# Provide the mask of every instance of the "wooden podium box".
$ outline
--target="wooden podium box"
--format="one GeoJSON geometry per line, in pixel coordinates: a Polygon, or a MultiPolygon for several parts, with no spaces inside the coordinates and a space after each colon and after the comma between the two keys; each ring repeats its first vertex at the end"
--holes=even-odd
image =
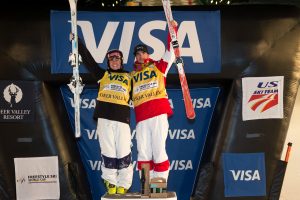
{"type": "Polygon", "coordinates": [[[142,196],[141,193],[129,193],[122,195],[118,194],[110,195],[106,194],[101,197],[101,200],[110,200],[114,199],[123,200],[135,200],[139,199],[148,200],[177,200],[177,197],[175,192],[167,192],[167,197],[165,198],[151,198],[148,196],[142,196]]]}

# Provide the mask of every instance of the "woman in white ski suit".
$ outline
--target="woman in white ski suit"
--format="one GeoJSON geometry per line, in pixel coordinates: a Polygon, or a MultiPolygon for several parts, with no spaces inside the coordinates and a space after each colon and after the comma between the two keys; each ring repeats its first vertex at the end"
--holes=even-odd
{"type": "Polygon", "coordinates": [[[82,42],[79,42],[79,52],[82,57],[84,64],[88,69],[99,81],[99,90],[93,118],[97,120],[97,132],[101,150],[102,162],[101,171],[102,169],[102,177],[109,194],[116,194],[114,193],[124,194],[131,187],[133,174],[131,147],[131,133],[129,124],[130,122],[130,109],[129,104],[131,88],[131,77],[129,73],[123,69],[123,55],[121,51],[115,49],[107,52],[106,57],[108,66],[107,70],[100,68],[82,42]]]}

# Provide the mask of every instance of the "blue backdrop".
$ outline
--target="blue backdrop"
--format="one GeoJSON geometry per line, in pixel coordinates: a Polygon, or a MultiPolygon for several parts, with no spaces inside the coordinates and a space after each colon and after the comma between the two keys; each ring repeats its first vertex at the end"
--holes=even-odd
{"type": "MultiPolygon", "coordinates": [[[[104,69],[106,66],[105,55],[108,49],[119,49],[123,51],[125,67],[130,72],[134,63],[133,50],[135,45],[142,42],[149,46],[149,50],[152,58],[156,60],[160,59],[165,51],[168,30],[163,11],[139,12],[84,12],[82,11],[78,13],[78,32],[79,36],[86,45],[94,58],[104,69]]],[[[221,66],[220,27],[220,11],[174,11],[173,15],[178,24],[178,38],[181,49],[181,53],[187,67],[185,69],[186,73],[216,73],[220,72],[221,66]]],[[[72,73],[68,63],[68,57],[71,50],[71,44],[69,41],[69,35],[71,31],[71,26],[68,20],[70,20],[70,13],[65,11],[51,11],[51,23],[52,73],[72,73]]],[[[177,69],[171,68],[170,73],[175,73],[177,69]]],[[[81,67],[79,72],[86,72],[85,68],[81,67]]]]}
{"type": "MultiPolygon", "coordinates": [[[[174,111],[174,115],[169,119],[170,127],[167,142],[167,151],[171,165],[170,174],[168,182],[168,191],[176,191],[179,200],[189,200],[195,180],[202,153],[213,113],[220,89],[216,87],[212,88],[207,88],[191,89],[190,91],[196,114],[196,119],[192,122],[185,117],[185,111],[181,89],[168,89],[169,99],[174,111]]],[[[97,89],[84,89],[81,95],[82,102],[81,105],[81,128],[82,136],[78,141],[78,146],[85,169],[87,173],[94,200],[99,200],[101,196],[106,192],[100,176],[101,164],[100,149],[96,133],[96,123],[92,118],[96,102],[97,89]]],[[[135,169],[131,191],[135,192],[140,191],[140,184],[136,165],[137,153],[136,149],[134,113],[132,108],[131,117],[132,141],[133,145],[132,149],[134,169],[135,169]]],[[[68,87],[62,86],[61,90],[66,108],[68,112],[69,118],[74,130],[74,119],[73,96],[68,87]]]]}

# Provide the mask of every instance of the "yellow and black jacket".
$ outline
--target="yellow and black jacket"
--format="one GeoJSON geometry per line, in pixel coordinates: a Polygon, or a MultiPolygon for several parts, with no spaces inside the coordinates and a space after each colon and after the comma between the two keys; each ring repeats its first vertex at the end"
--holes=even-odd
{"type": "Polygon", "coordinates": [[[107,69],[107,70],[102,69],[96,62],[90,53],[79,39],[79,53],[81,56],[84,64],[93,76],[98,79],[99,87],[97,99],[96,106],[93,117],[96,121],[99,117],[100,118],[117,121],[129,124],[130,122],[130,111],[129,102],[131,98],[131,78],[130,73],[122,69],[116,70],[107,69]]]}

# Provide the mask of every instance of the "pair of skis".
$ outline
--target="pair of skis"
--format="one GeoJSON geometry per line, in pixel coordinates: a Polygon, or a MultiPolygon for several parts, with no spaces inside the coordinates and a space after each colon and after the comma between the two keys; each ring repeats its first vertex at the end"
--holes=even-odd
{"type": "Polygon", "coordinates": [[[83,85],[81,77],[79,75],[79,67],[81,59],[78,50],[78,42],[77,21],[77,0],[69,0],[71,16],[71,30],[72,38],[70,38],[72,43],[72,52],[70,53],[69,60],[71,66],[72,66],[73,70],[73,74],[71,78],[70,82],[68,85],[74,96],[73,97],[74,108],[75,128],[75,137],[78,138],[81,136],[80,123],[80,106],[81,102],[80,99],[80,95],[83,89],[84,85],[83,85]]]}
{"type": "Polygon", "coordinates": [[[167,22],[171,39],[171,43],[174,50],[175,55],[176,59],[176,64],[178,71],[181,86],[182,90],[185,107],[187,119],[194,119],[196,115],[194,109],[189,90],[188,85],[183,66],[184,66],[183,60],[180,53],[179,45],[175,29],[172,23],[173,19],[171,7],[170,2],[170,0],[162,0],[162,2],[167,22]]]}

